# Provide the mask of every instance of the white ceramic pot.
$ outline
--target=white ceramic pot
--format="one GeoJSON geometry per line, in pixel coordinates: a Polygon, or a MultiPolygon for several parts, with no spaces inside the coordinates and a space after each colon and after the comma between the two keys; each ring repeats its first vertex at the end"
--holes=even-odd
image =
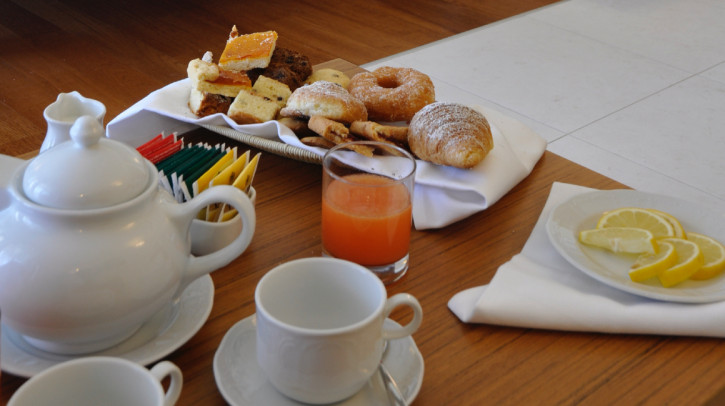
{"type": "Polygon", "coordinates": [[[242,253],[250,243],[255,229],[254,206],[243,192],[231,186],[210,188],[188,203],[178,204],[158,186],[158,175],[154,166],[125,144],[103,137],[103,129],[93,117],[85,116],[78,119],[71,130],[72,140],[58,145],[17,169],[8,186],[0,191],[0,307],[3,311],[3,323],[21,333],[28,342],[46,351],[68,354],[88,353],[113,346],[134,333],[143,323],[182,292],[187,285],[199,277],[228,264],[242,253]],[[237,209],[244,225],[243,230],[230,245],[208,255],[197,257],[190,254],[189,227],[200,209],[214,202],[227,203],[237,209]]]}

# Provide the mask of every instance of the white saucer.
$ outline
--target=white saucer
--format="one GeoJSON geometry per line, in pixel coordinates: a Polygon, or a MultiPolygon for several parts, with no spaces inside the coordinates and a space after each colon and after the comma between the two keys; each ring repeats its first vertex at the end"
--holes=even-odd
{"type": "MultiPolygon", "coordinates": [[[[256,356],[256,316],[252,315],[235,324],[225,335],[215,354],[214,361],[214,373],[217,385],[225,400],[232,406],[263,405],[295,406],[301,404],[286,397],[277,391],[268,380],[257,363],[256,356]]],[[[383,362],[399,386],[407,404],[411,403],[417,395],[422,384],[424,368],[423,358],[411,336],[401,339],[391,340],[383,362]]],[[[362,390],[352,397],[337,404],[346,406],[365,406],[387,404],[386,393],[379,373],[375,373],[370,381],[362,390]]],[[[385,324],[396,324],[393,320],[387,319],[385,324]]]]}
{"type": "MultiPolygon", "coordinates": [[[[133,335],[123,342],[109,349],[87,355],[117,356],[144,365],[148,365],[166,356],[187,342],[202,326],[209,316],[213,305],[214,289],[213,281],[209,275],[205,275],[190,284],[184,291],[179,299],[160,310],[133,335]]],[[[1,354],[2,371],[22,377],[30,377],[61,362],[79,357],[48,353],[32,346],[18,333],[6,325],[2,325],[1,354]]]]}

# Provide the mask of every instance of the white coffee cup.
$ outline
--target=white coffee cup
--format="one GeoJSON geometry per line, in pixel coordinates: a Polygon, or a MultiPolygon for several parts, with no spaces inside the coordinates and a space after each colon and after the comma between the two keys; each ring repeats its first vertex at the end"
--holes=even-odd
{"type": "Polygon", "coordinates": [[[367,268],[348,261],[334,258],[317,257],[294,260],[278,266],[264,275],[257,285],[255,294],[257,329],[257,358],[260,366],[276,389],[292,399],[306,403],[323,404],[340,401],[358,392],[368,381],[376,370],[382,357],[384,340],[406,337],[417,330],[422,320],[422,308],[413,295],[402,293],[389,297],[381,280],[367,268]],[[413,311],[413,319],[403,327],[383,328],[383,321],[398,306],[409,306],[413,311]]]}
{"type": "Polygon", "coordinates": [[[176,365],[168,361],[162,361],[149,370],[135,363],[121,358],[95,356],[75,359],[55,365],[34,376],[22,385],[11,398],[7,406],[47,406],[52,405],[95,406],[99,405],[110,406],[173,406],[179,398],[183,382],[182,373],[176,365]],[[170,376],[169,389],[165,393],[161,381],[170,376]]]}

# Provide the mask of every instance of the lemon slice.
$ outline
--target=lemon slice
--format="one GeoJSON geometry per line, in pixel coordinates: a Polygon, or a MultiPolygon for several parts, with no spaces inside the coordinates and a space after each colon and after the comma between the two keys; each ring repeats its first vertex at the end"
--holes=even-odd
{"type": "Polygon", "coordinates": [[[704,262],[703,256],[702,252],[697,244],[688,240],[677,238],[665,238],[660,241],[670,243],[674,246],[678,256],[678,260],[676,264],[657,275],[661,283],[665,287],[670,287],[680,283],[689,278],[701,268],[704,262]]]}
{"type": "Polygon", "coordinates": [[[704,262],[703,266],[694,274],[689,278],[696,280],[702,280],[709,279],[718,275],[725,269],[725,246],[712,238],[698,233],[688,232],[687,236],[689,240],[697,244],[700,248],[703,254],[704,262]]]}
{"type": "Polygon", "coordinates": [[[662,272],[673,266],[677,263],[678,257],[677,253],[673,245],[668,242],[657,242],[658,250],[653,254],[644,254],[640,256],[630,268],[629,275],[632,281],[637,282],[641,282],[658,275],[662,272]]]}
{"type": "Polygon", "coordinates": [[[674,237],[679,238],[687,239],[686,233],[684,228],[676,217],[666,212],[661,211],[656,209],[647,209],[647,210],[659,215],[669,222],[673,227],[674,237]]]}
{"type": "Polygon", "coordinates": [[[596,228],[623,227],[627,227],[638,228],[648,230],[657,238],[664,237],[672,237],[676,235],[673,227],[668,220],[658,214],[646,209],[630,207],[626,207],[606,212],[601,216],[597,224],[596,228]]]}
{"type": "Polygon", "coordinates": [[[604,248],[616,253],[655,253],[657,249],[656,242],[653,233],[645,229],[628,227],[610,227],[606,228],[599,228],[580,231],[579,239],[582,243],[600,248],[604,248]]]}

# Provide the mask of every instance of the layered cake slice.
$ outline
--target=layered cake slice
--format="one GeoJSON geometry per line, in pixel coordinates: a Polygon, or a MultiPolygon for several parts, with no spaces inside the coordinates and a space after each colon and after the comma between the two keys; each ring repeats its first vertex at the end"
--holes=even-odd
{"type": "Polygon", "coordinates": [[[275,31],[270,31],[239,35],[236,26],[234,26],[219,61],[219,66],[224,69],[236,71],[246,71],[257,68],[264,68],[268,66],[275,49],[278,35],[275,31]]]}
{"type": "Polygon", "coordinates": [[[188,76],[192,83],[189,101],[189,107],[194,114],[201,117],[220,112],[226,113],[234,98],[243,90],[251,89],[251,81],[245,72],[231,71],[221,68],[211,61],[212,57],[210,52],[207,52],[202,59],[195,59],[189,62],[187,69],[188,76]]]}

